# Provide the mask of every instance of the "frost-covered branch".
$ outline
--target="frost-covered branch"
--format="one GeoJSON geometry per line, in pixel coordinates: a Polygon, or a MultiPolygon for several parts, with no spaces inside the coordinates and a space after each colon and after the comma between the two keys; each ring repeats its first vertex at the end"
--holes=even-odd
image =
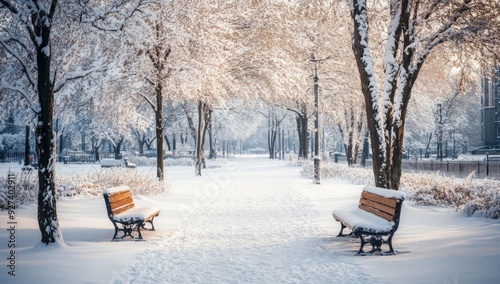
{"type": "Polygon", "coordinates": [[[20,54],[19,54],[7,45],[5,39],[1,38],[0,39],[0,45],[10,54],[18,61],[21,66],[26,77],[30,84],[33,89],[36,89],[36,82],[34,78],[32,76],[27,64],[23,59],[20,54]]]}
{"type": "Polygon", "coordinates": [[[29,107],[36,115],[39,111],[38,108],[33,104],[32,100],[26,92],[26,91],[16,86],[12,86],[8,84],[3,84],[1,85],[0,86],[0,90],[4,89],[12,91],[20,94],[25,100],[29,106],[29,107]]]}
{"type": "MultiPolygon", "coordinates": [[[[105,66],[99,66],[97,67],[85,70],[67,72],[54,89],[54,93],[58,92],[69,82],[84,78],[95,72],[99,71],[107,67],[105,66]]],[[[55,80],[54,78],[54,82],[55,84],[55,80]]]]}
{"type": "Polygon", "coordinates": [[[154,109],[152,110],[156,112],[156,103],[155,103],[151,100],[150,96],[143,94],[139,92],[136,94],[140,96],[152,107],[150,108],[154,109]]]}
{"type": "Polygon", "coordinates": [[[144,13],[143,8],[144,7],[150,4],[158,3],[158,0],[116,0],[111,3],[104,3],[104,7],[97,5],[97,3],[91,3],[96,6],[87,7],[95,11],[91,15],[90,13],[84,14],[90,18],[83,19],[83,21],[88,22],[96,29],[107,32],[116,32],[124,30],[125,26],[136,13],[144,13]]]}

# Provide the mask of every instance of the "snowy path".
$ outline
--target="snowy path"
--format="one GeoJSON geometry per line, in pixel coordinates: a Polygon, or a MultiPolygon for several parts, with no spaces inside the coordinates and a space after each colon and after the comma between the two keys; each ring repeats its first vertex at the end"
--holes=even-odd
{"type": "Polygon", "coordinates": [[[206,171],[203,179],[213,181],[205,183],[205,187],[192,212],[177,230],[168,237],[159,240],[155,248],[147,250],[139,256],[137,262],[125,271],[117,271],[112,282],[117,283],[360,283],[374,282],[359,267],[349,263],[345,257],[337,255],[325,247],[325,240],[332,237],[332,233],[321,231],[314,221],[318,214],[309,199],[299,189],[300,184],[291,184],[286,175],[291,175],[290,171],[283,171],[283,165],[277,166],[277,162],[260,159],[260,162],[252,161],[252,168],[245,167],[246,163],[240,160],[234,166],[233,171],[225,174],[221,169],[206,171]]]}

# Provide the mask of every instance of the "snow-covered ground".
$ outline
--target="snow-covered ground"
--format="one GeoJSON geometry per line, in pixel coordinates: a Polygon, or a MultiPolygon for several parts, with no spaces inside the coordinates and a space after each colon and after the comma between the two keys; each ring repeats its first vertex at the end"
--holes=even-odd
{"type": "MultiPolygon", "coordinates": [[[[38,244],[40,238],[36,217],[36,205],[23,206],[15,211],[15,276],[9,276],[8,258],[12,255],[7,245],[11,235],[7,228],[7,212],[0,211],[0,283],[439,283],[500,283],[500,220],[469,218],[449,208],[423,207],[405,201],[400,226],[392,243],[399,254],[392,256],[354,256],[359,246],[357,239],[335,238],[341,226],[331,217],[331,211],[336,208],[356,206],[362,186],[337,180],[323,180],[321,185],[316,185],[300,175],[300,168],[287,166],[285,162],[273,161],[261,156],[244,156],[233,159],[224,167],[204,170],[203,177],[195,177],[192,167],[167,167],[166,174],[171,190],[159,196],[135,196],[136,205],[155,205],[161,208],[160,216],[155,220],[156,232],[144,232],[145,242],[109,242],[115,230],[106,215],[103,197],[86,197],[59,199],[57,210],[66,246],[47,246],[38,244]]],[[[63,175],[82,174],[98,167],[94,165],[68,165],[58,164],[57,173],[63,175]]],[[[9,166],[16,170],[18,165],[0,165],[0,174],[5,176],[9,166]]],[[[154,173],[154,169],[140,168],[138,170],[154,173]]]]}

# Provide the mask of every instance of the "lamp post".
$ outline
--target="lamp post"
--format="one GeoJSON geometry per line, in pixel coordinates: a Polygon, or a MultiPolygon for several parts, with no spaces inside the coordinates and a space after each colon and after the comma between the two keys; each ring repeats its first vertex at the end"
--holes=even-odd
{"type": "Polygon", "coordinates": [[[314,58],[314,54],[311,54],[310,62],[313,62],[313,89],[315,101],[314,104],[315,118],[314,129],[315,145],[313,161],[314,163],[314,177],[313,182],[316,184],[321,184],[320,177],[320,161],[321,163],[320,154],[320,139],[319,135],[320,131],[319,116],[319,89],[318,82],[317,69],[316,62],[319,61],[314,58]]]}
{"type": "Polygon", "coordinates": [[[437,153],[437,157],[441,162],[443,158],[442,139],[443,128],[442,123],[442,104],[440,103],[437,105],[438,109],[438,120],[439,118],[438,125],[439,129],[438,130],[438,142],[437,153]]]}

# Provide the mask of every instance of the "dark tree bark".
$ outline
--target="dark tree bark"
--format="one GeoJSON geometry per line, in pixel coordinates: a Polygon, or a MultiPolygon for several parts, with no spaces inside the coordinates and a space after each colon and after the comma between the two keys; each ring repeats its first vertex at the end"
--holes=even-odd
{"type": "Polygon", "coordinates": [[[140,131],[136,129],[134,132],[136,138],[138,143],[138,146],[139,154],[142,155],[144,154],[144,147],[146,143],[146,135],[145,133],[141,133],[140,131]]]}
{"type": "Polygon", "coordinates": [[[167,145],[167,150],[170,151],[172,150],[170,141],[169,140],[167,135],[164,135],[165,142],[167,145]]]}
{"type": "Polygon", "coordinates": [[[118,160],[119,159],[121,159],[121,148],[123,144],[124,140],[124,137],[122,136],[120,136],[117,141],[114,141],[114,144],[112,144],[114,154],[114,158],[118,160]]]}
{"type": "Polygon", "coordinates": [[[59,155],[62,156],[64,151],[64,131],[61,131],[61,132],[59,136],[59,155]]]}
{"type": "Polygon", "coordinates": [[[25,142],[24,161],[24,166],[26,166],[30,165],[30,129],[29,125],[26,125],[25,132],[25,142]]]}
{"type": "Polygon", "coordinates": [[[164,176],[164,162],[163,158],[164,154],[163,135],[164,130],[163,121],[163,104],[162,85],[160,80],[156,88],[156,104],[155,115],[156,133],[157,163],[157,177],[159,181],[163,180],[164,176]]]}
{"type": "Polygon", "coordinates": [[[209,159],[217,159],[217,153],[216,148],[217,138],[214,138],[213,130],[212,126],[212,122],[211,121],[208,128],[209,140],[209,149],[210,147],[209,159]]]}
{"type": "Polygon", "coordinates": [[[96,139],[94,136],[91,140],[93,152],[94,153],[94,157],[95,161],[100,161],[100,159],[99,150],[103,142],[101,139],[96,139]]]}
{"type": "MultiPolygon", "coordinates": [[[[182,107],[186,116],[186,117],[188,124],[189,131],[193,139],[193,142],[194,140],[196,145],[197,143],[197,138],[198,136],[197,129],[195,126],[194,121],[190,113],[186,104],[182,104],[182,107]]],[[[186,139],[187,141],[187,136],[186,139]]]]}
{"type": "Polygon", "coordinates": [[[196,157],[195,176],[201,176],[202,168],[206,168],[206,162],[205,158],[204,149],[205,138],[208,126],[211,120],[212,110],[208,104],[199,100],[198,105],[198,121],[196,153],[196,157]]]}
{"type": "Polygon", "coordinates": [[[152,108],[155,114],[155,132],[157,155],[156,154],[157,170],[157,177],[160,181],[164,179],[164,141],[163,104],[163,80],[169,76],[169,71],[165,64],[171,52],[171,48],[165,45],[162,41],[164,34],[163,26],[160,21],[155,21],[153,28],[156,42],[146,53],[150,60],[155,70],[155,78],[153,79],[148,78],[146,79],[154,88],[154,93],[155,97],[154,102],[147,97],[143,96],[152,108]]]}
{"type": "Polygon", "coordinates": [[[53,83],[50,77],[51,71],[51,46],[50,42],[51,26],[52,20],[58,5],[58,1],[53,0],[48,11],[40,9],[34,9],[31,15],[31,27],[27,27],[32,41],[36,48],[37,80],[36,88],[40,109],[36,115],[38,123],[35,131],[37,136],[36,143],[37,151],[39,155],[38,162],[38,175],[39,185],[37,218],[41,235],[41,242],[47,244],[58,241],[62,242],[62,237],[59,226],[57,214],[55,183],[54,177],[55,159],[55,150],[56,148],[53,129],[54,89],[53,83]]]}
{"type": "Polygon", "coordinates": [[[308,123],[308,119],[307,115],[304,115],[300,114],[302,115],[297,115],[296,119],[297,125],[297,131],[298,135],[299,143],[298,155],[299,159],[307,159],[308,157],[309,144],[308,129],[307,130],[308,123]]]}
{"type": "Polygon", "coordinates": [[[432,131],[429,135],[429,137],[428,141],[426,145],[425,158],[429,158],[430,156],[430,146],[432,139],[432,131]]]}

